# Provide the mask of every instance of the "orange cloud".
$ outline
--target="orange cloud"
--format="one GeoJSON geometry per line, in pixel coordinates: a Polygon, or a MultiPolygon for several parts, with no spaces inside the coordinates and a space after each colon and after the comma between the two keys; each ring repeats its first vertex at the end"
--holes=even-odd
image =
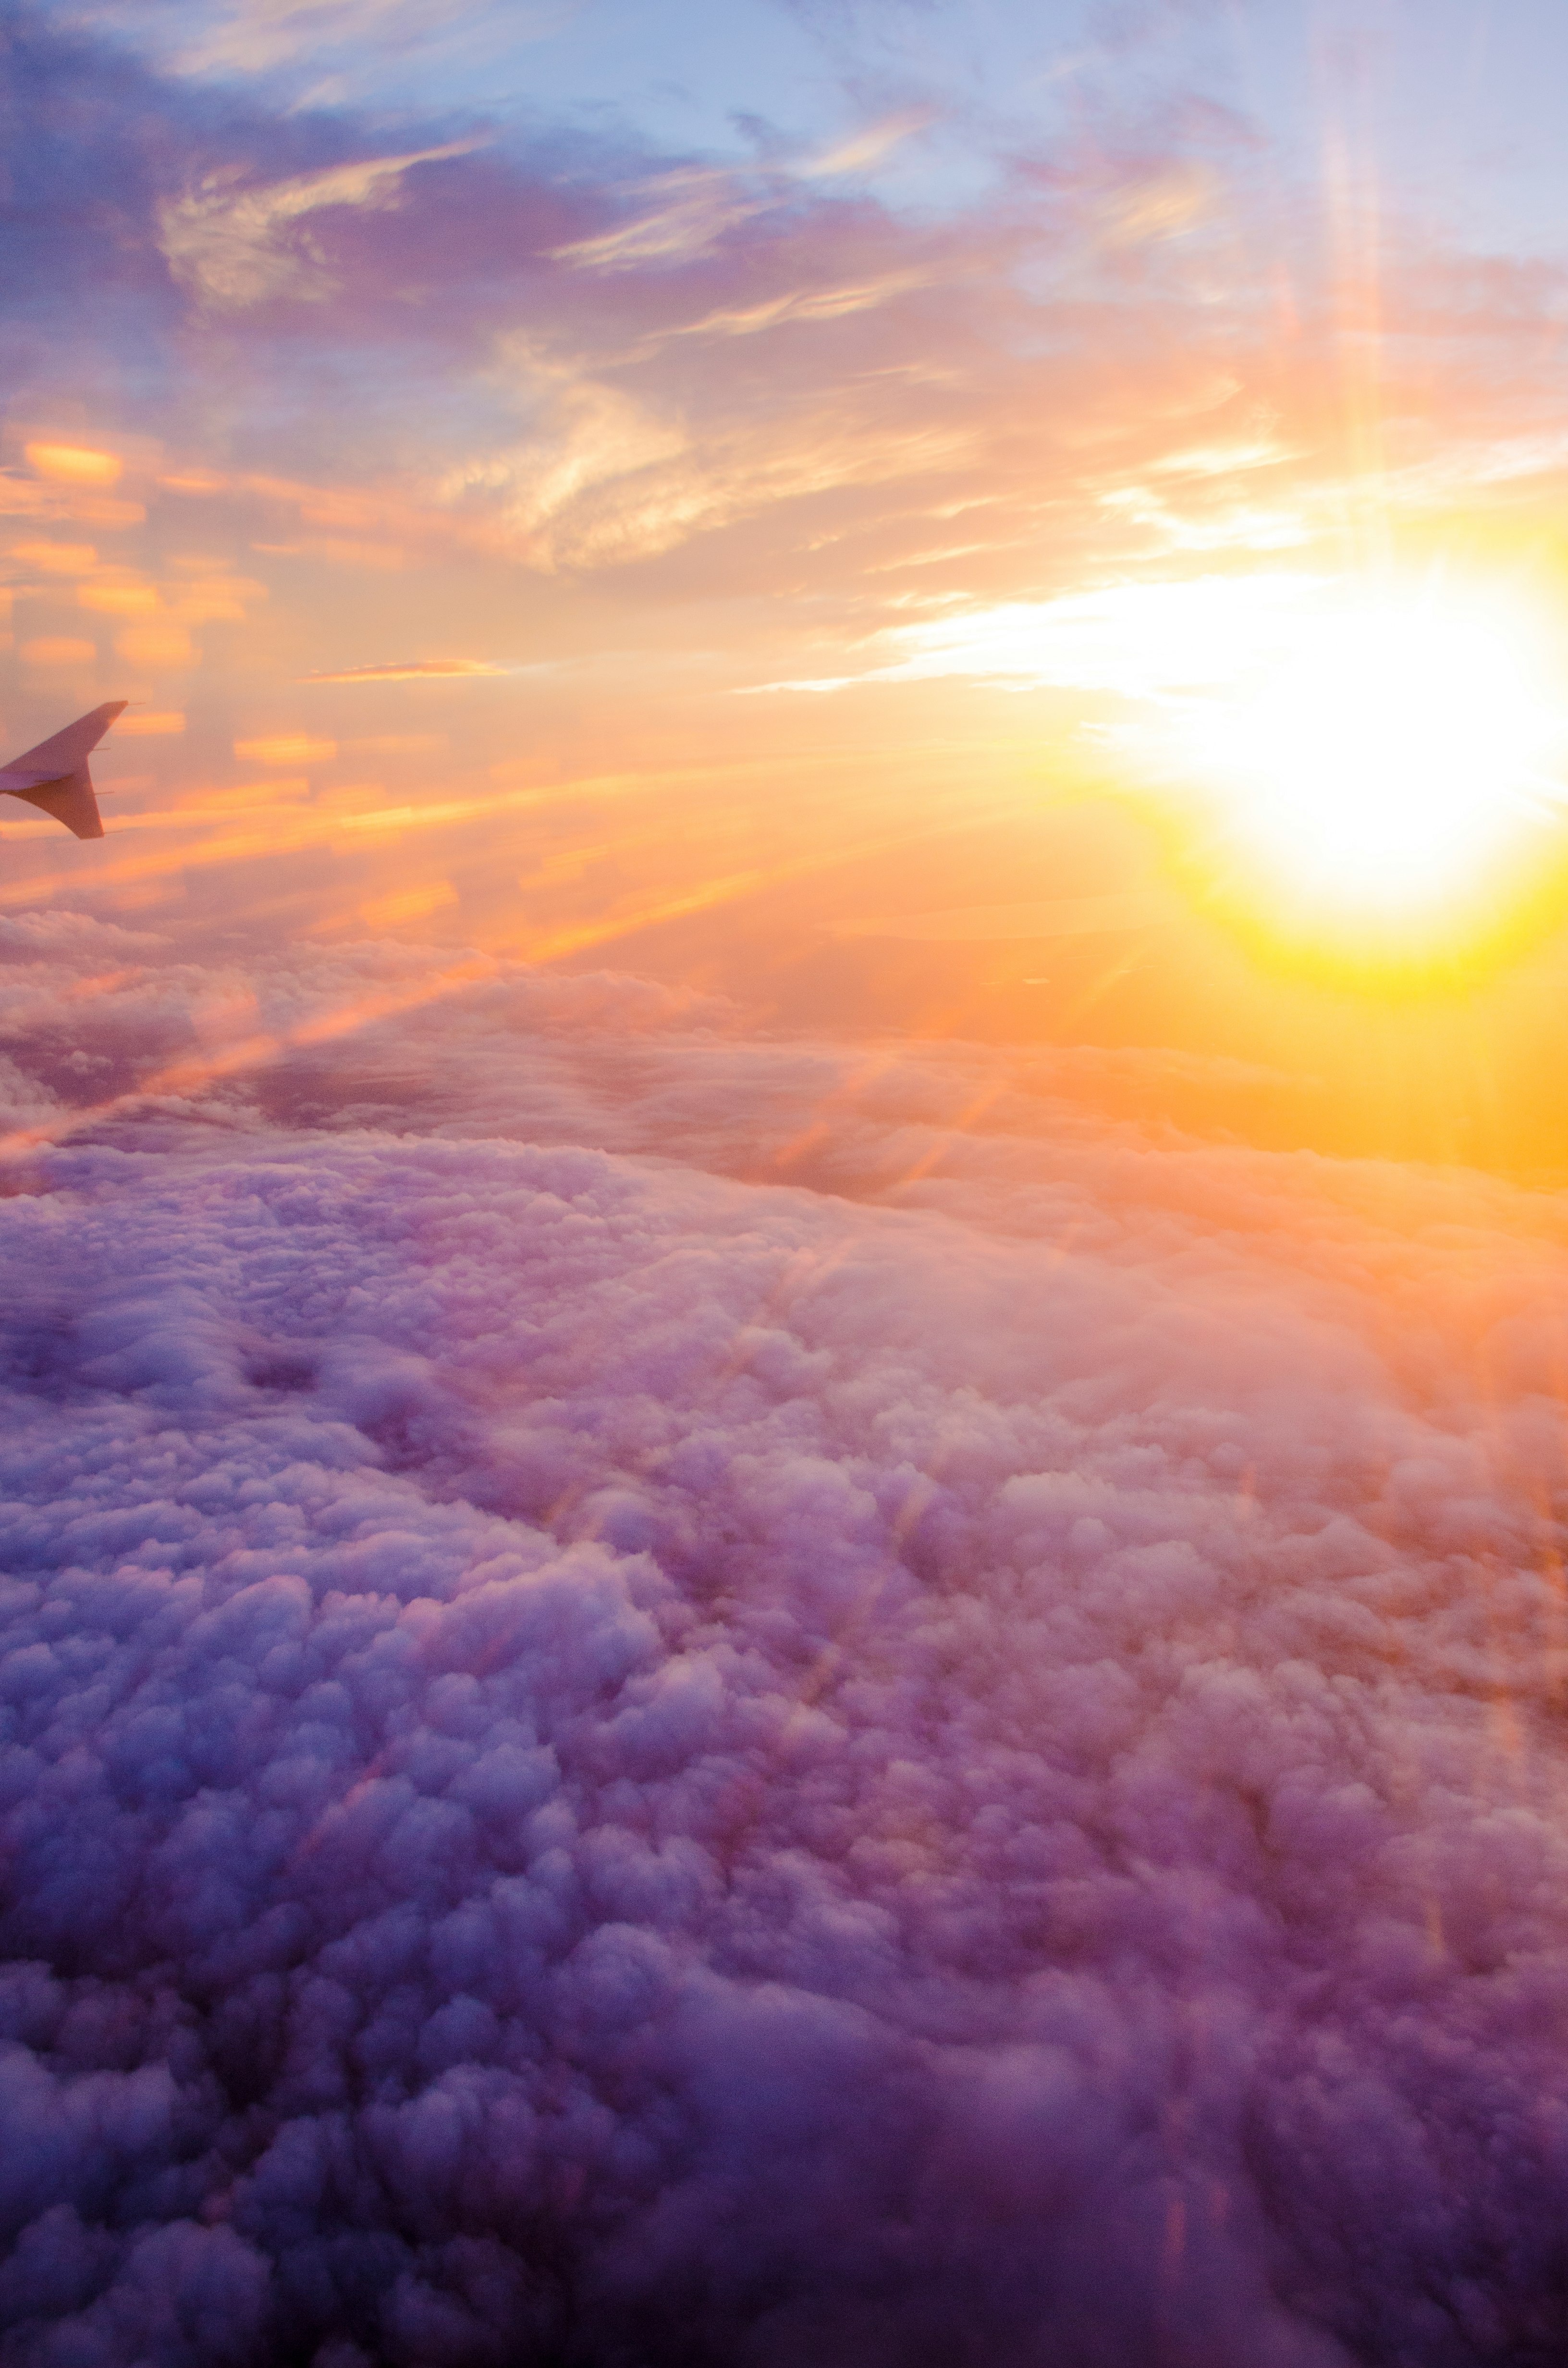
{"type": "Polygon", "coordinates": [[[493,677],[510,673],[514,669],[494,662],[462,659],[404,662],[369,666],[307,675],[301,680],[323,683],[358,683],[411,679],[493,677]]]}
{"type": "Polygon", "coordinates": [[[297,734],[235,741],[233,751],[237,757],[267,765],[309,765],[331,761],[336,756],[336,743],[332,739],[297,734]]]}
{"type": "Polygon", "coordinates": [[[168,623],[130,629],[117,637],[116,649],[119,655],[132,664],[153,667],[179,667],[190,665],[195,652],[188,632],[179,624],[168,623]]]}
{"type": "Polygon", "coordinates": [[[95,663],[97,655],[96,644],[89,641],[62,637],[42,637],[25,642],[21,646],[20,655],[28,665],[42,667],[85,666],[95,663]]]}
{"type": "Polygon", "coordinates": [[[79,606],[97,612],[120,616],[141,616],[157,613],[161,604],[156,586],[144,583],[127,582],[123,583],[91,583],[78,586],[76,597],[79,606]]]}
{"type": "Polygon", "coordinates": [[[52,575],[84,575],[95,568],[98,552],[94,546],[76,544],[60,544],[38,541],[13,545],[10,555],[27,566],[52,575]]]}
{"type": "Polygon", "coordinates": [[[74,484],[109,486],[117,483],[124,469],[120,457],[113,452],[77,446],[47,442],[33,442],[25,447],[27,461],[40,475],[74,484]]]}
{"type": "Polygon", "coordinates": [[[459,894],[449,880],[428,881],[359,906],[359,918],[373,929],[392,929],[457,904],[459,894]]]}
{"type": "Polygon", "coordinates": [[[155,711],[139,712],[132,710],[122,715],[114,728],[116,737],[172,736],[182,734],[186,728],[186,717],[182,711],[155,711]]]}

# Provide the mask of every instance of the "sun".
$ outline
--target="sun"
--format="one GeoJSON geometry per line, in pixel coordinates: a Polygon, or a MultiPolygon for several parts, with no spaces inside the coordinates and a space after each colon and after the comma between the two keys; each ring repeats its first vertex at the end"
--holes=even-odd
{"type": "Polygon", "coordinates": [[[899,658],[872,677],[892,680],[953,675],[1106,700],[1076,725],[1079,739],[1109,759],[1112,783],[1152,820],[1187,893],[1213,914],[1293,961],[1300,955],[1398,981],[1506,955],[1568,908],[1568,614],[1560,583],[1520,562],[1511,574],[1447,565],[1337,574],[1287,568],[1117,581],[1039,602],[1006,603],[896,628],[899,658]]]}
{"type": "Polygon", "coordinates": [[[1425,585],[1319,585],[1284,610],[1233,678],[1170,705],[1184,767],[1218,802],[1225,847],[1277,901],[1338,911],[1346,922],[1410,919],[1461,900],[1531,837],[1531,825],[1562,807],[1568,723],[1558,657],[1544,613],[1511,592],[1425,585]]]}

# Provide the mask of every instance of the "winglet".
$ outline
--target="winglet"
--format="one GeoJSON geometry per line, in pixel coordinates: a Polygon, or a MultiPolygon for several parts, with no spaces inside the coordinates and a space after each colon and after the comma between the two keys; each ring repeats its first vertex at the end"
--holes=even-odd
{"type": "Polygon", "coordinates": [[[0,791],[17,796],[55,818],[80,838],[96,838],[105,836],[88,768],[88,756],[129,702],[122,700],[105,703],[19,757],[0,772],[0,791]]]}

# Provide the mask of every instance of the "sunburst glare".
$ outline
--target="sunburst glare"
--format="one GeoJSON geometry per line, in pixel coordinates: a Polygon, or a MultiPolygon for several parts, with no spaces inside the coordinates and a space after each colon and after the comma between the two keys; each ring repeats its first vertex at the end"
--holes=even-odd
{"type": "Polygon", "coordinates": [[[1181,761],[1223,801],[1222,833],[1275,893],[1283,888],[1293,901],[1405,919],[1452,902],[1523,843],[1528,826],[1561,800],[1560,763],[1568,752],[1568,712],[1545,618],[1517,596],[1486,588],[1440,589],[1413,585],[1318,588],[1232,687],[1172,701],[1181,761]]]}

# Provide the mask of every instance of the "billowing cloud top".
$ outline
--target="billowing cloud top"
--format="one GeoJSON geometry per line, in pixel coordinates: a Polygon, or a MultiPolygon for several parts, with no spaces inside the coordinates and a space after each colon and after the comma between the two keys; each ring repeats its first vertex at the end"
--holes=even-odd
{"type": "Polygon", "coordinates": [[[5,1020],[12,1053],[6,1465],[6,2317],[17,2361],[607,2358],[1146,2360],[1163,2346],[1216,2363],[1545,2358],[1558,2341],[1557,2214],[1567,1945],[1560,1859],[1562,1210],[1502,1185],[1171,1143],[1097,1118],[1074,1062],[894,1049],[873,1073],[823,1046],[733,1039],[719,1011],[606,977],[562,981],[385,951],[280,962],[263,977],[250,1053],[213,1078],[199,1052],[233,985],[142,935],[65,921],[7,923],[5,1020]]]}

